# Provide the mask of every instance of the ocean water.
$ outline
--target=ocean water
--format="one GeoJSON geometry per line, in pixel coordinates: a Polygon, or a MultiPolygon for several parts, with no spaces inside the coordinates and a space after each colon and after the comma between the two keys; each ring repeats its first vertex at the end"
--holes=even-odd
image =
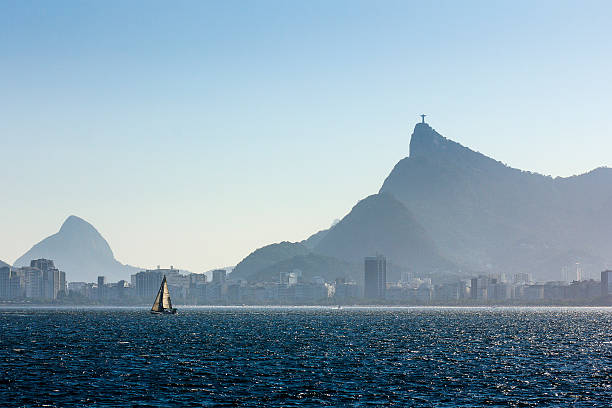
{"type": "Polygon", "coordinates": [[[282,308],[235,308],[182,308],[176,316],[155,316],[142,309],[0,309],[0,405],[5,407],[30,406],[160,407],[177,406],[437,406],[441,407],[462,406],[612,406],[612,309],[600,308],[282,308]]]}

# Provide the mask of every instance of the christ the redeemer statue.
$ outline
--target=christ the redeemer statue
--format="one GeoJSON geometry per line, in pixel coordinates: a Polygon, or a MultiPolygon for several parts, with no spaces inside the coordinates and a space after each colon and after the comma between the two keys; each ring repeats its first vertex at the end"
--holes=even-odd
{"type": "Polygon", "coordinates": [[[428,115],[423,114],[419,115],[422,117],[422,123],[425,123],[425,117],[428,115]]]}

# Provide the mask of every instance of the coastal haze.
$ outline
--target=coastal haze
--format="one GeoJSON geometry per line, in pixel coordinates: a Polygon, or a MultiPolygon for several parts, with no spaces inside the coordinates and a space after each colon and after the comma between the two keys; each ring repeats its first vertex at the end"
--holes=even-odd
{"type": "MultiPolygon", "coordinates": [[[[362,257],[377,253],[384,254],[396,267],[396,271],[406,270],[416,275],[428,276],[435,272],[439,278],[484,273],[528,273],[535,280],[564,280],[563,271],[573,270],[578,262],[585,277],[598,277],[599,272],[612,264],[612,242],[606,237],[612,227],[612,169],[601,167],[582,175],[565,178],[555,178],[513,168],[443,137],[426,122],[416,124],[410,142],[410,155],[397,163],[382,185],[380,192],[360,200],[339,222],[301,242],[281,242],[260,248],[238,263],[230,277],[252,281],[277,281],[280,272],[300,269],[307,280],[317,275],[331,281],[340,276],[360,281],[362,257]]],[[[15,266],[28,266],[31,259],[50,258],[75,281],[93,282],[100,274],[114,280],[126,279],[140,269],[117,262],[108,243],[91,224],[75,216],[69,216],[57,233],[36,244],[15,262],[15,266]]],[[[399,272],[391,276],[389,280],[400,280],[399,272]]]]}
{"type": "MultiPolygon", "coordinates": [[[[257,248],[284,241],[299,242],[347,214],[358,201],[377,192],[395,164],[407,155],[411,131],[420,113],[429,114],[426,121],[442,135],[519,169],[565,178],[611,164],[608,111],[611,82],[609,3],[594,2],[577,6],[552,2],[465,3],[459,4],[396,2],[383,6],[370,2],[306,2],[300,5],[277,2],[170,5],[133,2],[111,6],[6,2],[0,15],[2,93],[0,131],[3,167],[0,177],[4,217],[0,219],[0,260],[12,264],[40,240],[56,233],[70,214],[86,220],[102,234],[121,263],[146,268],[173,265],[196,273],[237,264],[257,248]]],[[[490,252],[479,252],[486,266],[490,252]]],[[[418,216],[403,197],[396,197],[418,216]]]]}

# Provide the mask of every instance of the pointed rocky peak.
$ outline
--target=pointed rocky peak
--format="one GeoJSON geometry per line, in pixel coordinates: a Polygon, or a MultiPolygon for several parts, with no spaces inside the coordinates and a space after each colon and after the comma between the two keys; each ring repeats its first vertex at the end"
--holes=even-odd
{"type": "Polygon", "coordinates": [[[73,281],[79,281],[94,282],[100,274],[106,276],[110,279],[126,279],[132,268],[125,266],[116,260],[108,243],[92,224],[79,217],[72,215],[66,219],[57,233],[47,237],[36,244],[27,252],[14,262],[16,266],[28,266],[32,259],[44,258],[53,260],[56,266],[67,273],[67,279],[73,281]]]}
{"type": "Polygon", "coordinates": [[[452,151],[465,150],[466,148],[457,143],[445,138],[426,123],[422,122],[416,124],[410,142],[410,157],[416,157],[434,154],[446,151],[452,151]]]}
{"type": "Polygon", "coordinates": [[[63,223],[60,229],[60,233],[75,232],[83,232],[88,230],[92,230],[97,232],[93,226],[82,218],[72,215],[70,215],[63,223]]]}

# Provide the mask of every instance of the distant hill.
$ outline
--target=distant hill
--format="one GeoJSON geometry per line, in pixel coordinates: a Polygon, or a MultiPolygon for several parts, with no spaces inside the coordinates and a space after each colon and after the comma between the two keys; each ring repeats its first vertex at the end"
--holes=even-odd
{"type": "Polygon", "coordinates": [[[314,277],[318,276],[322,277],[328,281],[333,281],[337,278],[349,278],[358,281],[362,279],[362,266],[358,264],[354,264],[331,257],[313,253],[309,253],[304,255],[298,255],[288,259],[283,260],[261,269],[246,278],[250,281],[265,281],[270,282],[279,281],[281,272],[291,272],[295,269],[302,271],[302,276],[305,281],[311,281],[314,277]]]}
{"type": "Polygon", "coordinates": [[[99,275],[106,276],[110,281],[129,280],[131,274],[141,270],[130,266],[122,264],[115,259],[112,251],[107,242],[93,226],[81,218],[74,216],[69,216],[61,227],[59,232],[44,239],[35,245],[15,262],[15,266],[29,266],[31,259],[45,258],[52,259],[57,268],[66,272],[66,280],[71,281],[81,281],[94,282],[99,275]]]}
{"type": "Polygon", "coordinates": [[[388,281],[399,279],[401,270],[419,271],[431,275],[438,275],[443,272],[455,276],[458,268],[451,262],[440,255],[435,245],[423,228],[402,203],[389,194],[377,194],[366,198],[358,203],[347,216],[327,230],[320,231],[300,243],[283,242],[266,246],[256,250],[238,264],[231,275],[231,279],[245,279],[252,282],[263,281],[278,281],[281,272],[290,272],[296,269],[300,269],[306,282],[319,275],[329,281],[339,278],[348,278],[362,283],[363,277],[363,257],[381,253],[388,257],[388,281]]]}
{"type": "Polygon", "coordinates": [[[300,243],[293,243],[285,241],[284,242],[268,245],[256,250],[245,258],[239,263],[235,267],[230,275],[231,279],[247,279],[263,269],[267,268],[281,261],[286,260],[298,255],[307,255],[310,251],[306,246],[300,243]]]}
{"type": "Polygon", "coordinates": [[[314,252],[344,260],[355,264],[362,265],[364,256],[373,256],[379,253],[385,255],[389,262],[425,272],[449,269],[456,269],[453,264],[441,256],[436,246],[425,230],[405,206],[390,194],[383,193],[370,196],[362,200],[355,205],[349,214],[333,227],[329,231],[314,248],[314,252]]]}
{"type": "Polygon", "coordinates": [[[322,239],[326,236],[329,231],[329,229],[325,229],[327,230],[322,230],[315,233],[305,240],[301,241],[300,243],[304,245],[311,250],[315,248],[322,239]]]}
{"type": "Polygon", "coordinates": [[[380,192],[391,194],[403,203],[424,228],[443,254],[460,264],[483,271],[518,272],[529,272],[539,279],[560,279],[562,267],[574,268],[576,262],[581,263],[583,269],[594,276],[612,261],[612,169],[600,168],[582,175],[565,178],[553,178],[508,167],[502,163],[445,138],[426,124],[418,123],[415,128],[410,143],[410,156],[400,161],[382,185],[380,192]]]}

